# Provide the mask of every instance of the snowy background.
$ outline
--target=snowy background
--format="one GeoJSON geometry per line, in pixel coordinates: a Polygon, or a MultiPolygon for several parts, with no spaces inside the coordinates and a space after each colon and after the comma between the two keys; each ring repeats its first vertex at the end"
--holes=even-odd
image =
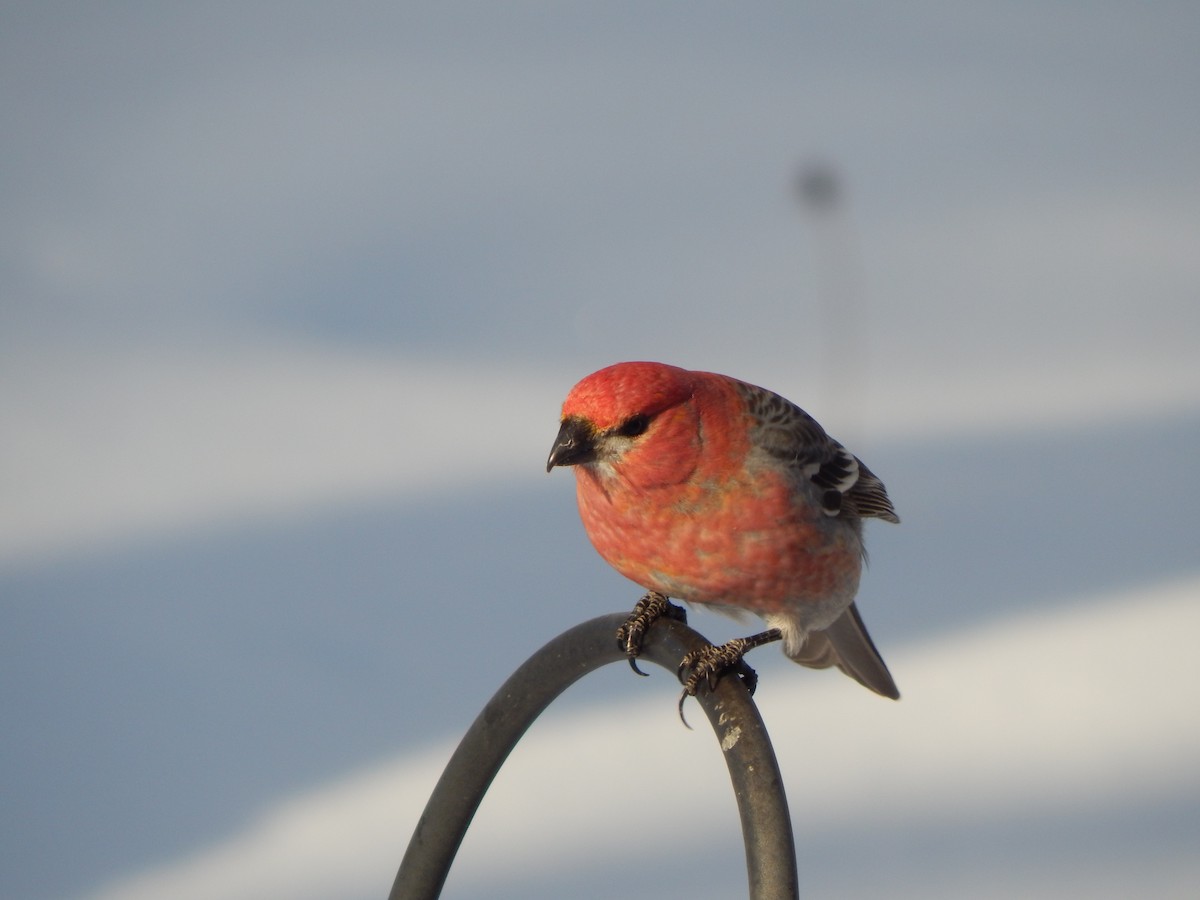
{"type": "MultiPolygon", "coordinates": [[[[385,897],[415,822],[453,745],[502,679],[548,638],[591,616],[628,609],[639,593],[595,557],[576,518],[570,473],[543,471],[562,397],[578,378],[614,360],[646,358],[723,372],[773,388],[806,407],[885,479],[904,524],[868,526],[872,560],[859,605],[905,697],[888,704],[839,675],[798,669],[769,648],[754,655],[761,704],[790,792],[805,897],[1191,896],[1200,877],[1200,527],[1200,117],[1200,12],[1193,3],[927,3],[757,4],[13,3],[0,12],[0,800],[0,896],[11,899],[385,897]],[[801,202],[798,177],[832,171],[840,191],[832,207],[801,202]]],[[[453,898],[739,896],[746,878],[734,804],[715,740],[676,721],[674,680],[611,666],[572,689],[531,732],[485,802],[446,888],[453,898]]],[[[696,612],[691,623],[715,640],[739,634],[738,623],[696,612]]]]}

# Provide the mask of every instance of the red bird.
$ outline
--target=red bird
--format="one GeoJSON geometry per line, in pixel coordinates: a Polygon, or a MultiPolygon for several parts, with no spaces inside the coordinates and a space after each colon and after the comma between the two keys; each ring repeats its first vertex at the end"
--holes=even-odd
{"type": "Polygon", "coordinates": [[[893,699],[900,697],[895,683],[866,630],[854,602],[864,558],[862,519],[872,517],[899,522],[882,482],[803,410],[775,393],[729,377],[650,362],[627,362],[610,366],[584,378],[569,393],[562,408],[561,426],[546,466],[575,466],[579,511],[588,536],[600,555],[623,575],[650,591],[619,635],[632,661],[640,644],[640,632],[667,607],[667,596],[732,612],[746,610],[761,616],[770,630],[683,661],[694,672],[685,689],[693,694],[701,677],[711,678],[739,662],[749,648],[780,639],[786,654],[800,664],[817,668],[836,666],[872,691],[893,699]]]}

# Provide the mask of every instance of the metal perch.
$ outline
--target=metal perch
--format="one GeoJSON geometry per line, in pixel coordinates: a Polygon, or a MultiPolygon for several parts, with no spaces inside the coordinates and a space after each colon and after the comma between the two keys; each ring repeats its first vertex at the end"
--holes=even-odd
{"type": "MultiPolygon", "coordinates": [[[[519,667],[487,704],[462,739],[434,789],[413,834],[389,896],[391,900],[435,900],[439,895],[467,828],[499,768],[535,719],[571,684],[601,666],[626,659],[613,637],[627,615],[617,614],[598,617],[574,627],[549,642],[519,667]]],[[[714,730],[725,757],[739,810],[745,847],[750,900],[791,900],[798,896],[796,860],[792,828],[780,772],[767,731],[751,697],[738,677],[723,677],[712,691],[701,688],[696,697],[714,730]]],[[[681,621],[663,618],[648,631],[639,656],[674,673],[685,654],[709,642],[681,621]]]]}

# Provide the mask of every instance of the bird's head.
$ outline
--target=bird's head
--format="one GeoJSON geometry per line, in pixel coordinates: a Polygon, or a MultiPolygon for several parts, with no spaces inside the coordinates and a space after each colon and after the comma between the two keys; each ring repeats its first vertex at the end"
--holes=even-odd
{"type": "Polygon", "coordinates": [[[683,465],[689,473],[698,437],[695,415],[690,403],[695,390],[694,379],[687,370],[653,362],[625,362],[608,367],[584,378],[570,391],[562,407],[561,426],[547,461],[547,472],[556,466],[584,466],[592,470],[610,471],[628,458],[638,460],[637,472],[648,477],[668,475],[668,468],[678,475],[683,465]]]}

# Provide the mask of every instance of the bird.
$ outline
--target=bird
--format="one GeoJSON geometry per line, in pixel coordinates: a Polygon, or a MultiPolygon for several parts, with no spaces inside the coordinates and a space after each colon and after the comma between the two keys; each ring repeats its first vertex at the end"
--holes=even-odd
{"type": "Polygon", "coordinates": [[[787,657],[806,667],[835,667],[878,695],[899,700],[899,690],[864,624],[855,601],[865,557],[863,519],[900,522],[882,481],[808,414],[777,393],[731,377],[654,362],[619,362],[586,376],[568,392],[546,468],[574,467],[579,514],[594,549],[617,571],[647,591],[617,635],[634,669],[642,638],[655,619],[674,610],[670,598],[732,614],[755,613],[767,624],[766,631],[688,654],[679,666],[684,687],[679,706],[705,682],[711,687],[721,675],[740,666],[752,692],[756,679],[741,658],[752,648],[779,640],[787,657]]]}

